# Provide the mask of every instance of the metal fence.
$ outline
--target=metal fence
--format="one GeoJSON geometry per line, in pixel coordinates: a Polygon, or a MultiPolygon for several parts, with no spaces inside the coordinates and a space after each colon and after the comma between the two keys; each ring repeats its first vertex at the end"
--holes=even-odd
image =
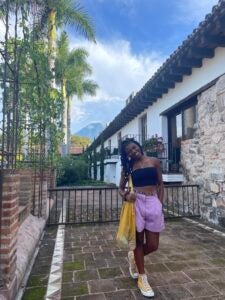
{"type": "MultiPolygon", "coordinates": [[[[123,201],[118,192],[118,188],[114,187],[78,187],[76,188],[57,188],[49,190],[49,208],[50,206],[48,222],[49,225],[58,224],[83,224],[92,223],[115,222],[119,221],[120,212],[123,201]]],[[[170,186],[165,186],[163,210],[166,218],[191,217],[200,217],[200,207],[198,187],[197,185],[172,185],[170,186]]]]}
{"type": "MultiPolygon", "coordinates": [[[[151,146],[146,150],[145,151],[147,156],[155,157],[159,159],[161,164],[161,168],[163,173],[179,173],[180,155],[181,150],[180,147],[176,147],[174,146],[170,143],[162,143],[160,144],[151,146]]],[[[104,159],[116,158],[120,158],[119,152],[118,148],[113,148],[106,147],[103,152],[104,159]]],[[[100,152],[96,154],[96,160],[100,161],[101,154],[100,152]]]]}

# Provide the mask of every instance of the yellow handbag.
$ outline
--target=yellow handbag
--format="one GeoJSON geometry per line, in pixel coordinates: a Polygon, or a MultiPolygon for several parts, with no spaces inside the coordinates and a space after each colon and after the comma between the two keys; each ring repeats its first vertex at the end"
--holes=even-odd
{"type": "MultiPolygon", "coordinates": [[[[123,205],[121,211],[119,225],[117,233],[116,239],[120,247],[121,246],[127,246],[131,249],[129,250],[134,250],[136,247],[136,234],[135,213],[135,207],[134,202],[123,201],[123,205]]],[[[133,192],[133,185],[131,175],[129,175],[128,182],[128,188],[130,192],[133,192]]]]}

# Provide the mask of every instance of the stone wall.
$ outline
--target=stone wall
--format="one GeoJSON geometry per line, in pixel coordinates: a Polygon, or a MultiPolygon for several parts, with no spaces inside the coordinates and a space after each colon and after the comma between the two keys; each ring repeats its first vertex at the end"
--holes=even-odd
{"type": "Polygon", "coordinates": [[[18,203],[19,199],[18,195],[19,187],[19,183],[20,177],[17,171],[13,170],[0,170],[0,202],[1,206],[0,213],[0,272],[2,276],[3,285],[0,290],[0,299],[14,299],[16,289],[17,285],[16,270],[17,254],[16,252],[17,234],[19,227],[19,222],[18,217],[19,207],[18,203]]]}
{"type": "Polygon", "coordinates": [[[9,300],[14,299],[21,283],[24,275],[32,257],[43,230],[48,216],[49,206],[47,191],[47,180],[49,177],[49,184],[55,184],[54,172],[49,173],[44,171],[40,172],[30,169],[23,169],[21,170],[0,170],[0,299],[9,300]],[[35,216],[31,215],[31,211],[35,216]]]}
{"type": "Polygon", "coordinates": [[[225,227],[225,75],[219,78],[216,84],[211,87],[198,96],[198,103],[197,108],[198,118],[198,122],[195,129],[194,138],[182,142],[181,149],[181,163],[186,180],[189,183],[195,183],[200,185],[201,212],[202,218],[207,220],[215,224],[221,225],[225,227]]]}

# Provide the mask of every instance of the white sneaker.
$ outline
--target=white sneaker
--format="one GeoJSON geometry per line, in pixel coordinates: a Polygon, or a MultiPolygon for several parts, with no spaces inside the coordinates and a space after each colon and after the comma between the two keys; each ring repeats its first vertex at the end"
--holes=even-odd
{"type": "Polygon", "coordinates": [[[147,279],[147,275],[145,274],[139,274],[138,279],[138,287],[140,290],[142,294],[143,295],[147,297],[154,297],[154,292],[149,284],[147,279]]]}
{"type": "Polygon", "coordinates": [[[129,251],[128,254],[128,255],[129,271],[131,276],[133,279],[137,279],[138,277],[138,272],[134,257],[134,255],[133,251],[129,251]]]}

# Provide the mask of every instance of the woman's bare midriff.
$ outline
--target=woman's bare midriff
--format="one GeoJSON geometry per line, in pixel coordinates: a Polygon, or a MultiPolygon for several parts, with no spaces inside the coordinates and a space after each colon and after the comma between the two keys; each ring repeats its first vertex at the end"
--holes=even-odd
{"type": "Polygon", "coordinates": [[[157,192],[157,186],[153,185],[154,186],[148,186],[138,187],[134,187],[134,190],[137,192],[142,193],[147,195],[150,194],[148,195],[156,194],[157,192]]]}

